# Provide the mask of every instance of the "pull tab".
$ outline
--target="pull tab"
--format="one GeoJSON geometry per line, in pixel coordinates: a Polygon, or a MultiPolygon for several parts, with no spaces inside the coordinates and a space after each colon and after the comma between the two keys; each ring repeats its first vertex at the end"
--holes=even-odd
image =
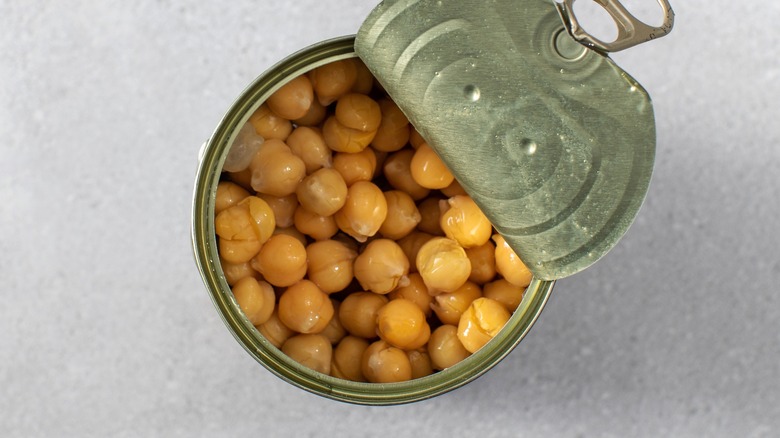
{"type": "Polygon", "coordinates": [[[674,23],[674,13],[668,0],[658,0],[664,15],[664,23],[659,27],[653,27],[646,24],[635,17],[623,6],[619,0],[592,0],[605,9],[613,19],[618,29],[618,34],[616,40],[609,43],[599,40],[588,33],[581,27],[573,9],[574,0],[564,0],[563,4],[556,3],[562,19],[570,34],[579,42],[591,48],[604,52],[616,52],[666,35],[671,31],[674,23]]]}

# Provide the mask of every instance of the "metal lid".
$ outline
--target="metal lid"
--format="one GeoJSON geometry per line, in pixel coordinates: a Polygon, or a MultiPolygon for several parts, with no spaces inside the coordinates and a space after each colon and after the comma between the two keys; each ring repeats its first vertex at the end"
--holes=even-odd
{"type": "Polygon", "coordinates": [[[655,131],[652,104],[646,91],[608,57],[574,40],[563,21],[569,17],[551,0],[460,0],[454,3],[440,0],[385,0],[369,15],[357,34],[355,50],[387,91],[537,278],[551,281],[584,270],[614,247],[633,221],[645,197],[651,176],[655,149],[655,131]]]}

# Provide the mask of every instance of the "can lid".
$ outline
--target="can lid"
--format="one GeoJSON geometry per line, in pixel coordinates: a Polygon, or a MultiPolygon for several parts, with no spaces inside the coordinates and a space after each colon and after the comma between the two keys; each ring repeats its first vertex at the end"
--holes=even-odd
{"type": "Polygon", "coordinates": [[[552,281],[584,270],[614,247],[633,221],[645,197],[651,176],[655,151],[655,128],[651,100],[643,88],[604,54],[585,47],[569,35],[553,0],[462,0],[455,2],[436,0],[386,0],[373,10],[356,34],[355,51],[438,155],[536,277],[552,281]]]}

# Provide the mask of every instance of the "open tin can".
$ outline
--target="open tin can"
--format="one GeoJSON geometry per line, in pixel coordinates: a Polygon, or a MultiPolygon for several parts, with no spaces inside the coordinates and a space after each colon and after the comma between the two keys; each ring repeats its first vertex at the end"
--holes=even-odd
{"type": "MultiPolygon", "coordinates": [[[[418,401],[453,390],[477,378],[499,362],[524,338],[544,308],[556,280],[580,271],[596,261],[617,243],[633,220],[647,192],[654,157],[655,137],[652,106],[645,90],[605,55],[608,45],[576,37],[583,34],[570,10],[571,0],[562,5],[548,0],[495,0],[487,8],[482,0],[467,0],[452,4],[431,0],[388,0],[379,5],[356,35],[324,41],[289,56],[261,75],[238,97],[201,151],[193,203],[192,236],[196,264],[219,313],[239,343],[263,366],[282,379],[305,390],[335,400],[368,405],[389,405],[418,401]],[[301,365],[276,348],[249,322],[236,302],[220,265],[215,230],[215,196],[225,158],[245,122],[271,95],[289,81],[320,66],[359,55],[465,189],[534,274],[520,304],[502,330],[489,343],[458,364],[425,377],[397,383],[360,383],[328,376],[301,365]],[[513,29],[506,24],[511,19],[529,20],[513,29]]],[[[619,34],[625,40],[637,37],[632,33],[619,34]]],[[[674,15],[665,7],[669,21],[674,15]]],[[[606,2],[614,9],[618,1],[606,2]]]]}

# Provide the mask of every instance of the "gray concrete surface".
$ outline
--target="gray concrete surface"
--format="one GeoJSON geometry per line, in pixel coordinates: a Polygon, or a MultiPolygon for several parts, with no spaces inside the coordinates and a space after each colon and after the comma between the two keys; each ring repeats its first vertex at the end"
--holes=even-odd
{"type": "MultiPolygon", "coordinates": [[[[264,370],[235,342],[216,313],[195,269],[189,243],[190,201],[198,148],[242,89],[266,68],[292,51],[326,38],[354,32],[373,4],[335,0],[196,2],[142,0],[133,2],[0,0],[0,291],[0,435],[9,437],[172,436],[421,436],[534,437],[706,437],[724,436],[771,437],[780,435],[780,258],[778,179],[780,172],[780,54],[777,43],[780,6],[775,2],[673,1],[679,19],[672,36],[615,56],[653,95],[658,121],[658,157],[650,193],[638,219],[623,241],[592,269],[558,283],[547,309],[523,344],[489,374],[455,392],[418,404],[387,408],[358,407],[322,399],[288,385],[264,370]]],[[[652,0],[636,0],[647,12],[655,10],[652,0]]]]}

